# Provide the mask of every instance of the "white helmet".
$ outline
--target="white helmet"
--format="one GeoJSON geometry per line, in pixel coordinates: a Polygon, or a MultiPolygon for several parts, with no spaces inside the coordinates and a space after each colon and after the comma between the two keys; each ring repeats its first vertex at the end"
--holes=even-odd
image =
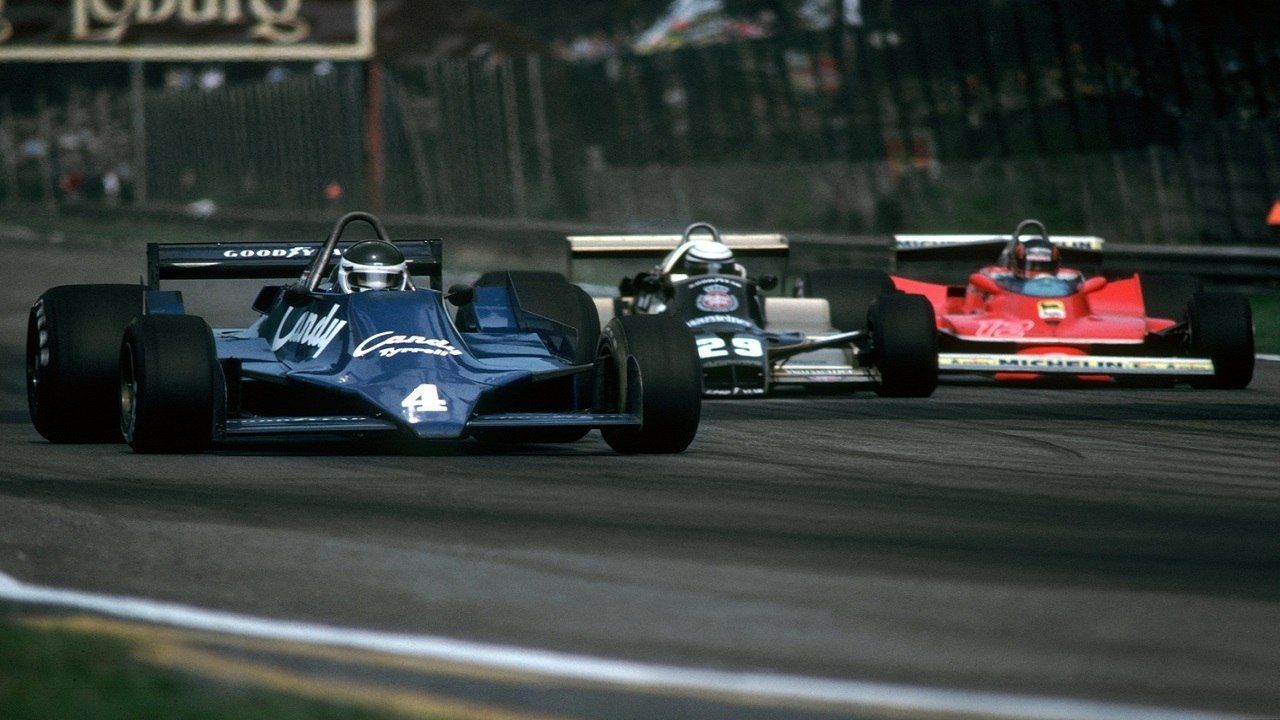
{"type": "Polygon", "coordinates": [[[732,250],[726,245],[720,242],[705,240],[692,242],[683,259],[683,269],[686,275],[705,275],[736,274],[737,266],[732,250]]]}

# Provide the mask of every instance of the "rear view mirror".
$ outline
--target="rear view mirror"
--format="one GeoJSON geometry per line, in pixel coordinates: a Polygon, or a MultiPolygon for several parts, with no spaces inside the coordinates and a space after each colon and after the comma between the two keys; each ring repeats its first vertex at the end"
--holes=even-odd
{"type": "Polygon", "coordinates": [[[1003,288],[992,278],[984,274],[976,273],[969,276],[969,284],[982,292],[991,294],[1003,292],[1003,288]]]}
{"type": "Polygon", "coordinates": [[[639,273],[635,279],[635,285],[638,290],[653,292],[661,289],[661,281],[659,277],[651,273],[639,273]]]}
{"type": "Polygon", "coordinates": [[[760,276],[757,282],[759,288],[765,291],[771,291],[778,287],[779,279],[776,275],[768,274],[760,276]]]}
{"type": "Polygon", "coordinates": [[[461,284],[454,284],[447,291],[445,298],[448,302],[456,307],[461,307],[471,302],[474,297],[474,287],[469,285],[461,284]]]}
{"type": "Polygon", "coordinates": [[[265,286],[259,292],[252,304],[252,309],[260,314],[266,314],[275,303],[283,288],[282,286],[265,286]]]}
{"type": "Polygon", "coordinates": [[[1100,290],[1109,283],[1105,277],[1098,276],[1088,279],[1081,285],[1080,292],[1086,294],[1100,290]]]}
{"type": "Polygon", "coordinates": [[[300,307],[308,303],[313,298],[305,286],[297,284],[293,284],[284,287],[282,290],[285,302],[291,306],[296,307],[300,307]]]}

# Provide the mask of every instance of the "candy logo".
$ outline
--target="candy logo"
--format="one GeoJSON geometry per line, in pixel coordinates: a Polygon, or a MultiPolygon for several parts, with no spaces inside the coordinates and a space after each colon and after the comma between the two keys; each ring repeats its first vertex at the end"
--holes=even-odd
{"type": "Polygon", "coordinates": [[[696,304],[699,309],[707,312],[718,313],[731,312],[739,308],[738,299],[731,294],[730,290],[727,286],[718,284],[705,287],[697,299],[696,304]]]}
{"type": "Polygon", "coordinates": [[[316,349],[311,358],[318,357],[348,323],[344,320],[334,318],[339,308],[335,304],[326,315],[321,316],[311,312],[302,312],[288,331],[284,332],[285,325],[294,309],[289,307],[282,317],[271,343],[271,349],[276,352],[290,342],[316,349]]]}
{"type": "Polygon", "coordinates": [[[404,353],[442,356],[457,356],[463,353],[453,346],[447,340],[395,334],[392,330],[372,334],[357,346],[352,355],[357,358],[376,352],[381,357],[393,357],[404,353]]]}

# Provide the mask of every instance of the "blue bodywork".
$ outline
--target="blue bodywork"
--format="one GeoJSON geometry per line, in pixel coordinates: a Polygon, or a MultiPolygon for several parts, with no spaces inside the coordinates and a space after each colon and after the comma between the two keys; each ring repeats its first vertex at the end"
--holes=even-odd
{"type": "MultiPolygon", "coordinates": [[[[640,411],[594,412],[582,382],[547,382],[594,372],[594,365],[573,365],[574,329],[521,309],[514,289],[509,285],[474,288],[470,303],[475,316],[474,331],[460,332],[447,311],[445,295],[438,289],[343,294],[294,286],[265,289],[254,306],[263,316],[246,329],[214,329],[217,355],[227,380],[229,408],[222,435],[399,430],[420,439],[444,440],[464,438],[481,428],[600,427],[610,425],[639,426],[640,411]],[[245,388],[275,387],[294,399],[314,397],[316,412],[280,412],[239,412],[238,394],[245,388]],[[554,398],[538,398],[539,393],[556,393],[554,398]]],[[[182,314],[181,294],[155,289],[146,293],[148,313],[182,314]]],[[[154,281],[166,276],[164,256],[153,251],[160,269],[152,272],[154,281]]],[[[203,276],[242,277],[234,268],[217,276],[202,265],[203,276]]],[[[202,263],[188,261],[189,275],[202,263]]],[[[437,274],[430,285],[439,286],[437,274]]]]}

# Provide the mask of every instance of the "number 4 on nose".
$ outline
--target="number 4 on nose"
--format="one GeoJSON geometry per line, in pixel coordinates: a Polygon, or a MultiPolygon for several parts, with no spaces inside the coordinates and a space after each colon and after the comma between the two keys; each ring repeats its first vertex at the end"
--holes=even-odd
{"type": "Polygon", "coordinates": [[[448,410],[447,403],[440,395],[436,385],[432,384],[421,384],[403,400],[401,404],[409,413],[444,412],[448,410]]]}

